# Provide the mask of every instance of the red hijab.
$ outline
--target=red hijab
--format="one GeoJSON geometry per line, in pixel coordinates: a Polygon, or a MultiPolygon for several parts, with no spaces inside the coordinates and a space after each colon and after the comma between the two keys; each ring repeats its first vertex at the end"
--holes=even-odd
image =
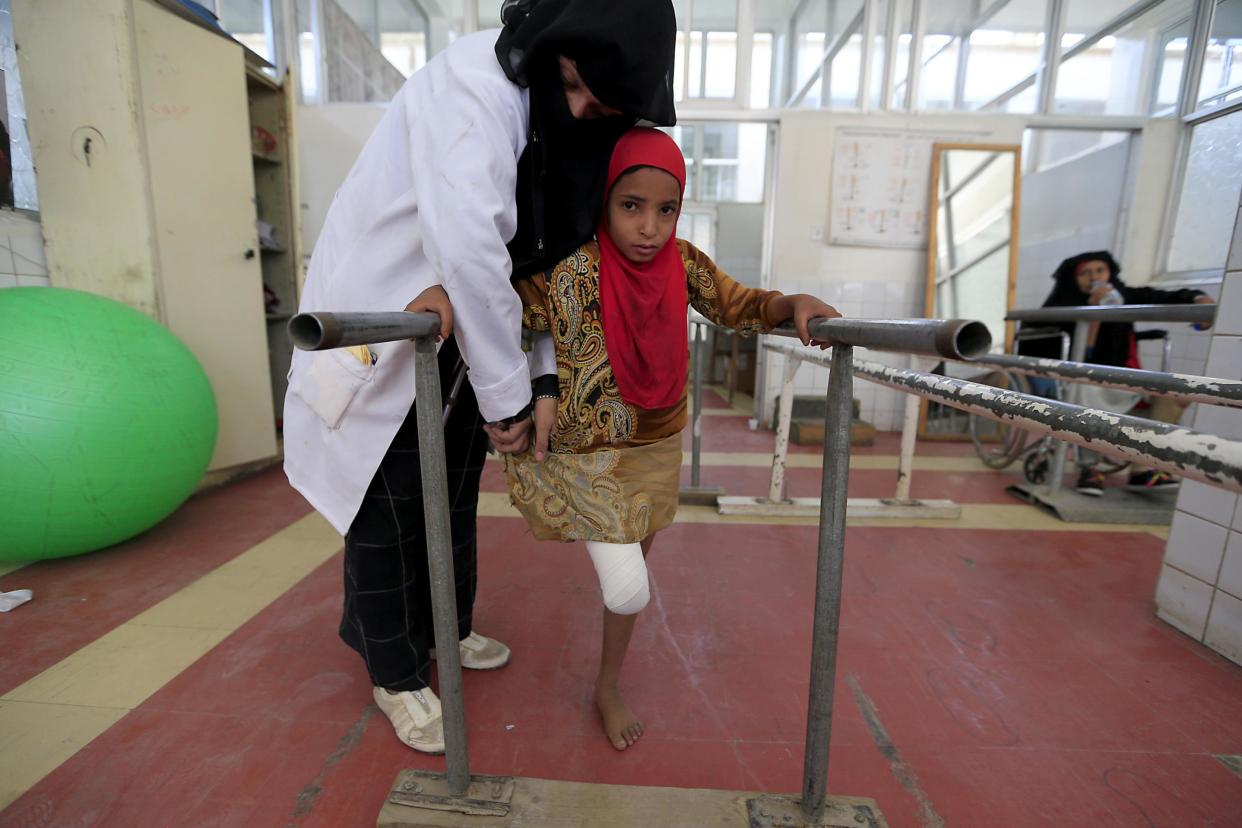
{"type": "MultiPolygon", "coordinates": [[[[632,262],[618,250],[609,233],[607,203],[597,233],[600,250],[600,291],[602,324],[611,367],[620,395],[626,402],[644,410],[670,407],[679,400],[686,384],[688,343],[686,310],[687,304],[686,273],[673,234],[649,263],[632,262]]],[[[684,194],[686,171],[681,150],[669,135],[652,128],[633,128],[620,139],[613,152],[607,176],[606,201],[618,179],[634,167],[652,167],[667,172],[677,180],[684,194]]]]}

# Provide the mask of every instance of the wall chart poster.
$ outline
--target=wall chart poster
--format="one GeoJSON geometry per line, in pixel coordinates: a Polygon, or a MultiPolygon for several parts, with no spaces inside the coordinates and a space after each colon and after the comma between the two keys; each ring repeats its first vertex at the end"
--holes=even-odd
{"type": "Polygon", "coordinates": [[[831,244],[912,248],[926,247],[932,145],[937,142],[969,142],[975,135],[852,128],[836,129],[832,171],[830,233],[831,244]]]}

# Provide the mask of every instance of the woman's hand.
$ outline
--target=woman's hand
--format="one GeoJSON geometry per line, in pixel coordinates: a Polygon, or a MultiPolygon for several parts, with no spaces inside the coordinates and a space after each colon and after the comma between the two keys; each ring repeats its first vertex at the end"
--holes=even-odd
{"type": "Polygon", "coordinates": [[[452,307],[447,294],[441,286],[433,285],[422,292],[403,309],[407,312],[427,312],[436,313],[440,319],[440,330],[437,341],[446,339],[452,334],[453,326],[453,314],[452,307]]]}
{"type": "MultiPolygon", "coordinates": [[[[797,334],[803,345],[813,344],[809,331],[809,324],[812,319],[821,318],[829,319],[842,317],[836,309],[811,295],[803,294],[796,294],[788,297],[792,305],[791,314],[797,334]]],[[[815,341],[822,351],[830,346],[826,343],[815,341]]]]}
{"type": "Polygon", "coordinates": [[[1099,305],[1110,292],[1113,288],[1112,283],[1105,282],[1093,288],[1089,295],[1088,304],[1093,305],[1099,305]]]}
{"type": "Polygon", "coordinates": [[[557,417],[558,399],[551,397],[543,397],[535,401],[533,414],[535,434],[534,455],[537,462],[542,461],[546,455],[557,417]]]}
{"type": "Polygon", "coordinates": [[[484,425],[483,429],[487,435],[493,447],[499,452],[505,454],[515,454],[524,451],[529,444],[529,434],[532,423],[530,415],[506,425],[499,423],[489,423],[484,425]]]}
{"type": "MultiPolygon", "coordinates": [[[[1205,295],[1200,295],[1194,299],[1194,304],[1215,304],[1215,300],[1211,296],[1205,295]]],[[[1191,327],[1195,329],[1195,330],[1204,331],[1212,328],[1213,322],[1209,321],[1210,322],[1197,323],[1191,327]]]]}

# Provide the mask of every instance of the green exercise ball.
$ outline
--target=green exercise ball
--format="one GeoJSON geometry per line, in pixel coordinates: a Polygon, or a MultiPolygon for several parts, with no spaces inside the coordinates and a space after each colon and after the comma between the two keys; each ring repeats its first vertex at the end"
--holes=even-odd
{"type": "Polygon", "coordinates": [[[123,304],[96,295],[59,288],[0,288],[0,562],[17,562],[75,555],[101,549],[143,532],[169,515],[192,493],[205,472],[214,449],[218,426],[214,395],[204,370],[190,351],[163,326],[123,304]]]}

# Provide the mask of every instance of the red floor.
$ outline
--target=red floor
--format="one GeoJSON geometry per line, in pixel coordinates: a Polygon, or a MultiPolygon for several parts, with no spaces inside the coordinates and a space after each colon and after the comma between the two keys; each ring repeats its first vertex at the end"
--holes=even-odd
{"type": "MultiPolygon", "coordinates": [[[[1242,825],[1242,782],[1211,755],[1242,753],[1242,670],[1154,619],[1151,601],[1164,543],[1150,534],[855,527],[848,532],[829,790],[875,797],[891,826],[1183,826],[1242,825]]],[[[800,789],[815,562],[814,527],[679,524],[662,533],[651,556],[653,600],[639,621],[623,686],[648,731],[636,748],[619,754],[604,741],[590,700],[600,624],[593,569],[577,545],[535,543],[516,518],[481,521],[481,574],[475,626],[512,644],[515,660],[502,671],[465,674],[471,765],[478,772],[625,784],[791,791],[800,789]]],[[[368,682],[354,654],[335,638],[340,602],[337,554],[1,813],[0,826],[372,826],[388,786],[401,767],[443,768],[443,759],[419,756],[398,743],[371,703],[368,682]]],[[[0,675],[8,689],[308,512],[276,471],[198,498],[152,534],[105,553],[26,569],[39,599],[6,616],[0,675]]],[[[1003,502],[1000,474],[916,472],[915,490],[975,503],[1003,502]]],[[[766,470],[725,467],[731,488],[766,487],[766,470]]],[[[854,471],[850,494],[870,496],[876,472],[854,471]]],[[[809,485],[797,469],[790,489],[809,485]]]]}

